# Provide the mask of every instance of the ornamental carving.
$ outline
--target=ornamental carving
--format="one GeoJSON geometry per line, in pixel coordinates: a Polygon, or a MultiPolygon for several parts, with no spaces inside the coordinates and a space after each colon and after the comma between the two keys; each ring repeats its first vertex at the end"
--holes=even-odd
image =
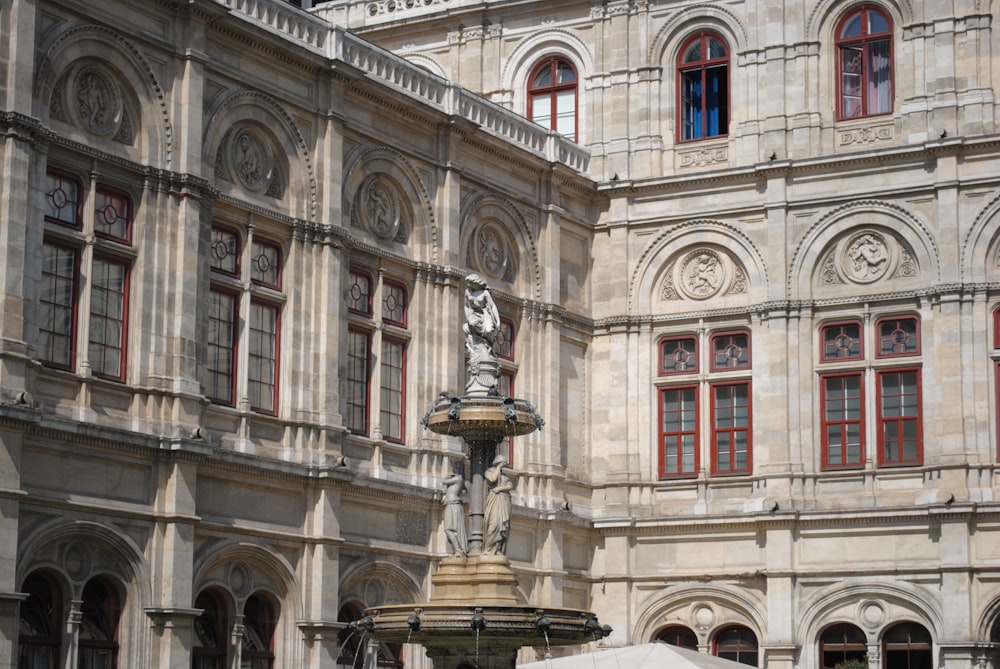
{"type": "Polygon", "coordinates": [[[234,134],[230,146],[231,164],[234,176],[246,189],[255,192],[263,191],[268,185],[273,167],[273,160],[266,144],[256,134],[249,131],[244,130],[234,134]]]}
{"type": "Polygon", "coordinates": [[[819,280],[825,285],[848,284],[857,284],[864,285],[883,280],[915,277],[920,269],[911,251],[892,235],[872,229],[864,229],[842,237],[835,243],[822,262],[819,280]]]}
{"type": "Polygon", "coordinates": [[[515,247],[507,232],[499,222],[490,220],[480,224],[472,237],[467,254],[467,260],[468,264],[493,279],[512,282],[516,275],[517,268],[515,247]]]}
{"type": "Polygon", "coordinates": [[[682,153],[678,153],[678,168],[702,167],[708,165],[712,165],[728,163],[728,147],[717,147],[682,153]]]}
{"type": "Polygon", "coordinates": [[[891,125],[881,125],[879,126],[870,126],[854,128],[842,130],[838,133],[838,142],[840,146],[859,145],[863,145],[890,140],[894,137],[894,127],[891,125]]]}
{"type": "Polygon", "coordinates": [[[866,232],[851,238],[845,246],[843,264],[844,272],[850,280],[856,283],[870,283],[883,277],[888,272],[890,257],[890,252],[885,239],[880,235],[870,232],[866,232]]]}
{"type": "Polygon", "coordinates": [[[405,209],[407,202],[401,195],[400,190],[391,178],[380,173],[367,177],[362,183],[356,194],[353,210],[353,219],[354,225],[364,228],[381,240],[405,242],[408,236],[408,227],[405,209]]]}
{"type": "Polygon", "coordinates": [[[694,250],[667,267],[664,280],[660,290],[660,298],[664,300],[677,300],[682,299],[703,300],[722,295],[744,294],[749,292],[749,280],[743,267],[725,252],[714,248],[704,247],[694,250]]]}
{"type": "Polygon", "coordinates": [[[73,79],[74,109],[82,126],[94,134],[108,136],[115,134],[122,119],[122,101],[121,94],[113,78],[103,69],[95,67],[84,67],[79,70],[73,79]]]}

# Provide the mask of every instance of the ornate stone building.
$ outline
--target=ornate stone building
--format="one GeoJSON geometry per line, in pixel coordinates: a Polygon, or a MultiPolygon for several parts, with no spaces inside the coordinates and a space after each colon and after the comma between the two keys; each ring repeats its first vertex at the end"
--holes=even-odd
{"type": "MultiPolygon", "coordinates": [[[[501,393],[533,401],[547,421],[545,430],[506,444],[518,478],[508,551],[527,602],[592,609],[615,630],[602,644],[623,645],[662,639],[769,669],[857,669],[1000,668],[1000,140],[996,94],[1000,81],[995,2],[890,0],[659,1],[307,0],[106,0],[10,0],[0,3],[2,138],[0,149],[0,663],[13,667],[325,668],[360,662],[364,643],[342,631],[366,606],[424,601],[436,563],[446,554],[441,485],[463,444],[422,430],[420,417],[439,394],[464,387],[461,291],[467,273],[488,277],[501,317],[501,393]]],[[[384,666],[425,667],[419,648],[370,647],[384,666]]]]}

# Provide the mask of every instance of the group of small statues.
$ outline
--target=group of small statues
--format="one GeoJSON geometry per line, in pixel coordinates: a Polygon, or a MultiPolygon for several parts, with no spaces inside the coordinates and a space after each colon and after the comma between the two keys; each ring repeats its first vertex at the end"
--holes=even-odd
{"type": "MultiPolygon", "coordinates": [[[[499,453],[494,459],[492,466],[485,471],[484,478],[489,487],[488,495],[485,503],[483,554],[494,555],[506,555],[510,528],[512,504],[511,493],[515,486],[515,478],[505,455],[499,453]]],[[[452,474],[441,482],[445,489],[443,502],[445,506],[444,519],[444,529],[450,553],[455,556],[465,557],[468,553],[468,542],[465,519],[465,510],[461,495],[466,489],[464,462],[456,460],[453,464],[452,474]]]]}

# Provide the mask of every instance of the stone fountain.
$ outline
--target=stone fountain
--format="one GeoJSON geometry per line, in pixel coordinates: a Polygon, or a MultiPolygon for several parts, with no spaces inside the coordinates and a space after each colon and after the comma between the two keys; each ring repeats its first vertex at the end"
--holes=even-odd
{"type": "Polygon", "coordinates": [[[610,634],[611,628],[599,624],[595,615],[585,610],[531,606],[520,598],[506,551],[511,519],[511,490],[516,486],[516,476],[497,447],[505,438],[529,434],[545,424],[533,405],[527,401],[499,396],[500,365],[495,351],[500,323],[498,311],[485,280],[474,274],[466,278],[464,330],[469,361],[465,395],[453,397],[444,396],[430,407],[422,420],[425,428],[439,434],[462,437],[468,447],[471,481],[466,481],[464,461],[455,461],[452,474],[445,479],[445,532],[450,552],[431,579],[432,593],[428,603],[372,607],[351,628],[385,643],[421,643],[436,669],[514,669],[518,649],[524,646],[548,647],[583,644],[610,634]],[[468,514],[460,494],[469,487],[468,514]]]}

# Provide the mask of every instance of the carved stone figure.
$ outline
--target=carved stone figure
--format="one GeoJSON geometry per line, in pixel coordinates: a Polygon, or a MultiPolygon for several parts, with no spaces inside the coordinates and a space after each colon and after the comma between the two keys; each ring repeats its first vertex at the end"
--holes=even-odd
{"type": "Polygon", "coordinates": [[[442,484],[446,489],[443,501],[445,507],[443,525],[450,552],[455,556],[466,557],[468,548],[465,518],[465,509],[461,496],[466,487],[463,462],[456,460],[453,464],[452,475],[443,480],[442,484]]]}
{"type": "Polygon", "coordinates": [[[508,468],[507,457],[499,453],[495,458],[491,467],[486,470],[484,478],[489,486],[489,493],[486,501],[484,519],[484,553],[494,555],[507,555],[507,543],[510,532],[511,510],[511,492],[515,486],[514,477],[508,468]]]}
{"type": "Polygon", "coordinates": [[[719,257],[714,253],[707,251],[703,251],[689,257],[685,265],[683,281],[688,292],[695,297],[706,297],[715,294],[720,288],[723,278],[723,269],[720,265],[719,257]]]}
{"type": "Polygon", "coordinates": [[[108,95],[103,83],[98,75],[93,72],[88,72],[79,79],[78,99],[80,106],[80,115],[86,122],[89,128],[96,131],[106,124],[108,108],[108,95]]]}
{"type": "Polygon", "coordinates": [[[467,278],[467,287],[465,295],[465,314],[466,322],[463,329],[467,337],[467,345],[471,356],[479,349],[485,345],[491,356],[495,353],[496,336],[500,325],[499,313],[487,283],[483,278],[476,274],[470,274],[467,278]]]}
{"type": "Polygon", "coordinates": [[[849,263],[847,270],[851,278],[857,281],[871,281],[880,277],[887,272],[889,261],[889,254],[885,242],[881,237],[871,233],[867,233],[860,236],[851,243],[846,252],[849,263]]]}

